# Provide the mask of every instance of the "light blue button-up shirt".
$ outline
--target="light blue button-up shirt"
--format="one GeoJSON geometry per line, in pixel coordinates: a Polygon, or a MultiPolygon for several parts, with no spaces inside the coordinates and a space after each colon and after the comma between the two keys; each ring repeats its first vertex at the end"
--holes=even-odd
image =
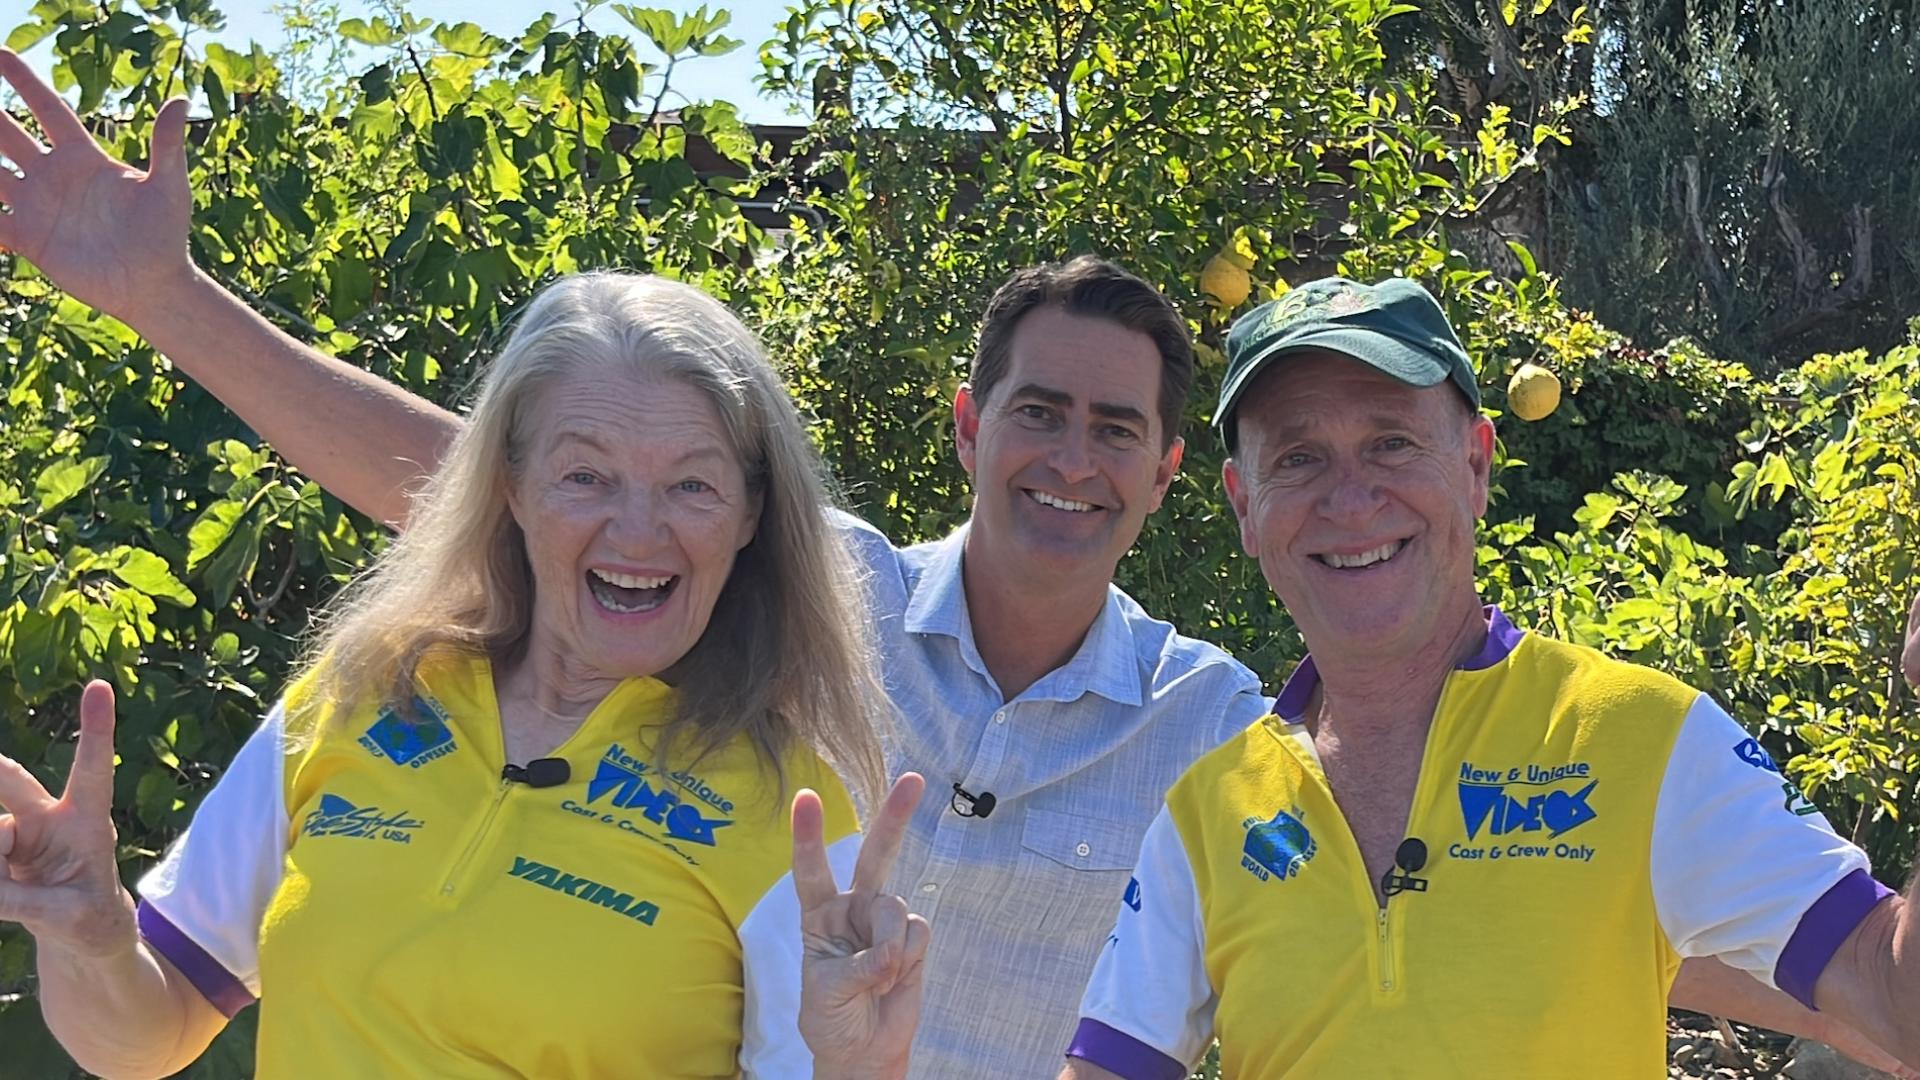
{"type": "Polygon", "coordinates": [[[866,524],[846,518],[844,531],[867,568],[887,686],[900,715],[887,749],[890,774],[913,769],[926,776],[930,789],[907,832],[891,886],[932,923],[923,1012],[910,1075],[915,1080],[985,1076],[1049,1077],[1057,1073],[1076,1024],[1082,992],[1125,893],[1142,837],[1173,781],[1196,759],[1267,713],[1258,678],[1217,647],[1181,636],[1111,584],[1105,604],[1074,657],[1007,702],[979,656],[968,616],[961,571],[965,526],[941,541],[900,549],[866,524]],[[961,817],[948,804],[954,781],[971,793],[991,792],[998,800],[989,817],[961,817]]]}

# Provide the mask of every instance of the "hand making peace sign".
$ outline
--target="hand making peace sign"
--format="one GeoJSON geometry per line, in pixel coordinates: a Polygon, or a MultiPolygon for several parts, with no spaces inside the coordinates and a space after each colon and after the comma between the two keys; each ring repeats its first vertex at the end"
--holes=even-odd
{"type": "Polygon", "coordinates": [[[0,920],[21,923],[44,946],[52,945],[86,958],[106,958],[137,946],[133,902],[119,880],[116,855],[117,833],[111,817],[114,767],[114,696],[110,685],[96,680],[85,688],[80,703],[80,738],[64,792],[57,800],[22,765],[0,754],[0,833],[0,920]]]}
{"type": "Polygon", "coordinates": [[[909,914],[904,899],[883,891],[908,823],[925,786],[922,776],[906,772],[897,781],[869,825],[856,862],[851,891],[841,893],[831,873],[823,837],[824,815],[819,797],[809,789],[798,792],[792,806],[793,878],[800,904],[804,942],[800,1030],[815,1058],[815,1077],[897,1077],[904,1074],[921,1007],[922,967],[931,932],[923,917],[909,914]]]}

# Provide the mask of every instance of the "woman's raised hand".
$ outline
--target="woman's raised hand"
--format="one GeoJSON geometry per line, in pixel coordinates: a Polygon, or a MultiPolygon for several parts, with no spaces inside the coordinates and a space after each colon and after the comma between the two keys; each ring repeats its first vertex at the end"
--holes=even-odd
{"type": "Polygon", "coordinates": [[[53,947],[82,958],[109,958],[137,947],[133,902],[119,880],[116,853],[117,834],[112,819],[115,714],[113,690],[106,682],[94,681],[86,687],[81,697],[79,741],[64,792],[55,799],[24,766],[0,754],[0,850],[0,920],[21,923],[44,948],[53,947]]]}
{"type": "Polygon", "coordinates": [[[19,171],[0,170],[0,246],[25,258],[73,298],[122,319],[134,320],[140,304],[160,301],[163,287],[193,274],[187,248],[192,206],[184,147],[187,101],[174,98],[161,108],[154,122],[149,167],[145,172],[114,159],[102,149],[64,101],[13,52],[0,49],[0,76],[27,104],[50,145],[44,145],[6,113],[0,111],[0,154],[19,171]]]}
{"type": "Polygon", "coordinates": [[[840,891],[832,875],[824,841],[824,815],[819,797],[809,789],[797,793],[792,807],[793,879],[800,903],[804,949],[800,1030],[813,1054],[816,1078],[888,1080],[904,1075],[920,1013],[922,966],[931,933],[923,917],[909,914],[905,900],[884,890],[913,811],[926,786],[922,777],[909,772],[898,779],[863,837],[850,891],[840,891]]]}

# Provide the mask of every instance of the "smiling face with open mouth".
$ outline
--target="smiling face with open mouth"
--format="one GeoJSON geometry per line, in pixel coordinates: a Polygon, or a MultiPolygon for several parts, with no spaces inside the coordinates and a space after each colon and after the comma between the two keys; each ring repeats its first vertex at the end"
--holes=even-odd
{"type": "Polygon", "coordinates": [[[572,677],[613,680],[660,674],[686,655],[705,631],[738,552],[753,538],[759,509],[716,411],[703,393],[680,380],[583,367],[554,381],[539,397],[533,429],[517,467],[508,503],[524,535],[535,586],[530,648],[558,658],[572,677]]]}
{"type": "Polygon", "coordinates": [[[1226,470],[1226,484],[1241,527],[1243,549],[1260,560],[1264,575],[1315,650],[1365,649],[1393,656],[1457,631],[1464,610],[1478,606],[1474,583],[1475,528],[1486,508],[1492,444],[1492,425],[1470,413],[1458,392],[1446,384],[1418,389],[1340,354],[1316,351],[1286,358],[1260,377],[1237,410],[1239,448],[1226,470]]]}
{"type": "Polygon", "coordinates": [[[1119,559],[1137,538],[1147,515],[1160,506],[1179,462],[1181,443],[1166,447],[1157,412],[1163,361],[1151,337],[1109,320],[1043,307],[1023,316],[1010,342],[1008,369],[983,401],[964,388],[956,401],[956,432],[961,461],[974,479],[975,501],[968,556],[987,558],[1015,579],[1055,586],[1069,582],[1109,582],[1119,559]]]}

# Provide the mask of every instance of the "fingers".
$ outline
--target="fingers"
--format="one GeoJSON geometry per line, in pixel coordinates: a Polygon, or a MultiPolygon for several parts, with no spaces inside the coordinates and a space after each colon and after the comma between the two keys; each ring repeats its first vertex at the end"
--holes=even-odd
{"type": "Polygon", "coordinates": [[[58,914],[59,900],[52,889],[45,886],[25,885],[0,877],[0,922],[29,923],[45,922],[58,914]]]}
{"type": "Polygon", "coordinates": [[[904,900],[894,895],[877,895],[868,905],[869,946],[853,958],[852,979],[861,989],[870,988],[881,995],[891,990],[902,974],[907,953],[907,937],[910,917],[904,900]]]}
{"type": "Polygon", "coordinates": [[[925,781],[919,774],[908,772],[898,778],[872,822],[862,842],[855,869],[852,887],[854,892],[878,892],[885,887],[915,807],[924,793],[925,781]]]}
{"type": "Polygon", "coordinates": [[[931,928],[927,919],[917,914],[911,914],[908,918],[906,937],[906,950],[905,963],[909,971],[916,971],[924,960],[930,944],[931,928]]]}
{"type": "Polygon", "coordinates": [[[0,815],[0,868],[4,868],[7,859],[11,856],[14,846],[16,834],[15,818],[11,815],[0,815]]]}
{"type": "Polygon", "coordinates": [[[174,98],[164,104],[155,118],[150,149],[148,166],[149,176],[171,186],[177,185],[184,189],[188,178],[185,144],[188,104],[184,98],[174,98]]]}
{"type": "Polygon", "coordinates": [[[16,814],[40,810],[51,804],[53,800],[45,788],[24,766],[4,755],[0,755],[0,808],[16,814]]]}
{"type": "Polygon", "coordinates": [[[0,110],[0,155],[11,160],[23,170],[46,152],[46,148],[6,112],[0,110]]]}
{"type": "Polygon", "coordinates": [[[1910,612],[1902,664],[1904,675],[1911,686],[1920,689],[1920,593],[1916,593],[1910,612]]]}
{"type": "Polygon", "coordinates": [[[83,691],[80,706],[80,734],[64,797],[90,812],[105,814],[111,813],[115,754],[113,743],[115,727],[114,693],[110,684],[94,679],[83,691]]]}
{"type": "Polygon", "coordinates": [[[810,789],[801,789],[794,797],[791,813],[793,843],[792,876],[803,914],[826,905],[839,894],[828,862],[824,840],[824,811],[819,795],[810,789]]]}
{"type": "Polygon", "coordinates": [[[10,50],[0,49],[0,74],[28,106],[51,143],[57,146],[69,142],[91,142],[91,137],[74,113],[53,89],[32,72],[18,55],[10,50]]]}

